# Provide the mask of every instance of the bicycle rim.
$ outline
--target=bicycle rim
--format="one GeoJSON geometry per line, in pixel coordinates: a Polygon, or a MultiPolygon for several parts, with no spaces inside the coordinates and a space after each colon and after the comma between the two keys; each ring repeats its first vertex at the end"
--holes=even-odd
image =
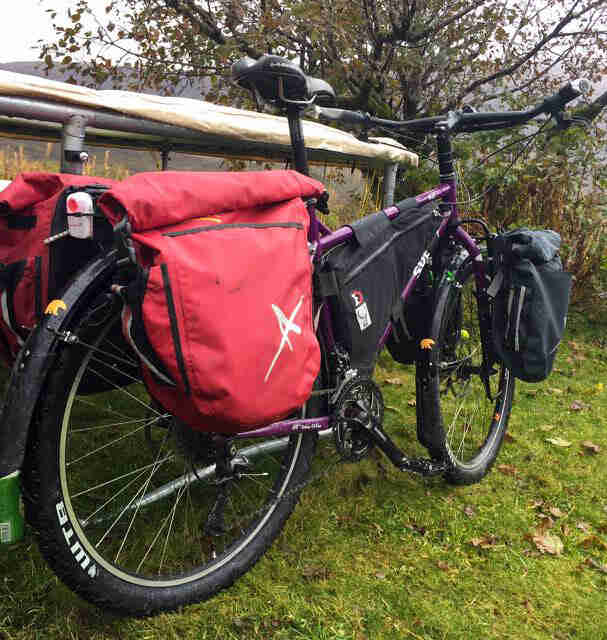
{"type": "Polygon", "coordinates": [[[58,448],[59,478],[65,513],[90,559],[113,575],[132,584],[149,587],[175,587],[193,582],[225,568],[253,542],[272,518],[295,474],[302,444],[302,436],[285,439],[239,441],[237,457],[243,460],[242,476],[228,485],[224,497],[215,481],[213,443],[207,435],[194,432],[165,413],[151,401],[141,380],[135,375],[129,375],[128,384],[112,382],[116,367],[137,369],[134,358],[112,339],[118,317],[114,316],[101,331],[95,341],[77,348],[79,364],[67,392],[62,413],[58,448]],[[94,392],[96,379],[105,390],[94,392]]]}
{"type": "Polygon", "coordinates": [[[449,461],[453,469],[450,479],[460,482],[475,482],[487,472],[497,455],[506,429],[512,401],[514,380],[509,371],[498,362],[487,363],[483,353],[476,284],[472,265],[468,264],[460,271],[439,300],[433,324],[433,332],[437,345],[433,360],[434,367],[437,372],[434,382],[434,393],[438,405],[439,417],[444,435],[444,456],[449,461]]]}

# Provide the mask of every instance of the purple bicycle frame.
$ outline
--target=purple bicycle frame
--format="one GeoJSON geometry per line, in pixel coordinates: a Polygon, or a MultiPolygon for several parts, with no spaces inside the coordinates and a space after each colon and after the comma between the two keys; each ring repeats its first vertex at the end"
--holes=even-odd
{"type": "MultiPolygon", "coordinates": [[[[471,236],[459,225],[449,228],[449,224],[458,221],[458,214],[456,202],[456,181],[452,180],[441,184],[433,189],[414,197],[419,206],[439,199],[450,206],[451,212],[444,217],[436,233],[438,240],[449,233],[468,253],[475,260],[477,281],[481,287],[484,282],[484,268],[480,257],[481,251],[471,236]]],[[[233,439],[240,439],[256,437],[287,436],[292,434],[326,430],[329,426],[330,416],[293,419],[276,422],[253,430],[232,435],[233,439]]],[[[327,250],[350,240],[354,234],[349,226],[341,227],[333,232],[318,220],[313,204],[309,209],[311,219],[309,241],[315,249],[314,261],[318,261],[327,250]]],[[[330,312],[327,305],[323,303],[320,310],[319,330],[323,332],[324,342],[328,349],[334,348],[335,343],[330,312]]],[[[426,249],[420,258],[401,294],[401,299],[405,302],[411,293],[431,254],[426,249]]],[[[389,322],[377,347],[378,352],[384,347],[391,333],[392,326],[389,322]]],[[[402,213],[397,206],[389,206],[382,211],[390,220],[402,213]]]]}

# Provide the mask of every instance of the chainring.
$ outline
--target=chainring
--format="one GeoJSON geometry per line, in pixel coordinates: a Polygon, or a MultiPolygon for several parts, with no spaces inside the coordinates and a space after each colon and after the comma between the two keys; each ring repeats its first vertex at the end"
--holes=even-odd
{"type": "Polygon", "coordinates": [[[368,430],[371,424],[379,425],[383,424],[384,405],[380,389],[370,378],[362,377],[355,377],[344,383],[338,393],[337,397],[332,403],[331,421],[336,449],[343,460],[352,462],[360,460],[366,456],[373,446],[368,430]]]}

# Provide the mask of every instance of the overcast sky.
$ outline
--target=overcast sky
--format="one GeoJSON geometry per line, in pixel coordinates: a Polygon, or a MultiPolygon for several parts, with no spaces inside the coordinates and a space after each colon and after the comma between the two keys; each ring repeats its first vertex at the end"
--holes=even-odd
{"type": "MultiPolygon", "coordinates": [[[[0,22],[0,63],[20,61],[36,60],[38,56],[37,52],[31,48],[39,38],[49,39],[54,35],[49,14],[44,11],[51,6],[61,12],[76,5],[75,0],[15,0],[11,2],[4,0],[3,5],[2,18],[0,22]]],[[[89,0],[90,7],[102,15],[106,0],[89,0]]]]}

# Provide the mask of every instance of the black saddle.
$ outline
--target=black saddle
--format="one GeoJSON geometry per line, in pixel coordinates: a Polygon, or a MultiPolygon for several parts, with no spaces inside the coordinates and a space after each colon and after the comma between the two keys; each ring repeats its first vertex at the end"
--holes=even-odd
{"type": "Polygon", "coordinates": [[[335,93],[332,87],[322,79],[306,76],[298,65],[284,58],[273,55],[264,55],[257,60],[247,57],[239,60],[232,65],[231,71],[234,82],[244,88],[252,91],[263,101],[276,104],[303,103],[313,102],[320,105],[329,105],[335,102],[335,93]]]}

